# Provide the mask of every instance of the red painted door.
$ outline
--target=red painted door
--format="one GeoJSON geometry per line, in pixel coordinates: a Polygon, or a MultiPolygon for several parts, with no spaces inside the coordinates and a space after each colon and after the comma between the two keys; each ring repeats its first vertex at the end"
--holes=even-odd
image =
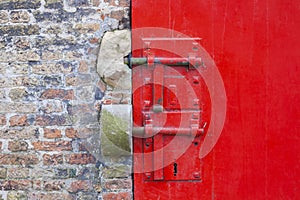
{"type": "Polygon", "coordinates": [[[300,192],[300,154],[299,150],[300,108],[300,7],[298,1],[286,0],[240,1],[234,0],[151,0],[145,1],[132,0],[132,57],[133,69],[133,109],[134,133],[133,143],[134,163],[134,199],[292,199],[297,199],[300,192]]]}

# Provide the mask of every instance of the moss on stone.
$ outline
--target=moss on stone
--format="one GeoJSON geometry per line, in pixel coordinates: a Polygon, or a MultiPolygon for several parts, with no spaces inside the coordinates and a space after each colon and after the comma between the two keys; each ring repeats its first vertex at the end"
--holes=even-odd
{"type": "Polygon", "coordinates": [[[129,141],[129,137],[127,133],[128,129],[128,122],[113,114],[106,110],[102,110],[101,118],[102,130],[101,138],[102,148],[102,153],[104,156],[117,157],[124,155],[129,155],[131,150],[129,141]]]}

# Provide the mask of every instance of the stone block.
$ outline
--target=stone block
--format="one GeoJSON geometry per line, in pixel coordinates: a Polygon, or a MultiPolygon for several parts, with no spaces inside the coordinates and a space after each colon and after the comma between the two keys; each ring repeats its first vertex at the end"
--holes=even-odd
{"type": "Polygon", "coordinates": [[[127,65],[124,64],[123,58],[131,52],[131,36],[129,30],[118,30],[113,32],[106,32],[102,40],[98,57],[97,71],[104,81],[108,84],[114,89],[131,90],[131,72],[127,65]]]}
{"type": "Polygon", "coordinates": [[[101,111],[100,123],[101,125],[101,149],[102,155],[104,159],[108,158],[108,160],[114,159],[118,159],[122,157],[129,157],[131,154],[131,105],[103,105],[101,111]]]}

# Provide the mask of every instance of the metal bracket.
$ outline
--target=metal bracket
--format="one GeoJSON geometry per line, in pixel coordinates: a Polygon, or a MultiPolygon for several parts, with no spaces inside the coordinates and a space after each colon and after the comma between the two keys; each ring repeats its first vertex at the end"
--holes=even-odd
{"type": "Polygon", "coordinates": [[[185,66],[191,69],[196,68],[200,66],[205,66],[202,60],[199,56],[199,44],[200,38],[142,38],[143,44],[143,49],[144,49],[142,57],[132,57],[130,53],[129,55],[124,57],[124,63],[128,65],[130,69],[135,66],[147,64],[148,65],[159,64],[176,67],[177,66],[185,66]],[[171,47],[171,51],[175,52],[182,57],[155,57],[155,50],[163,50],[167,46],[169,50],[171,47]]]}

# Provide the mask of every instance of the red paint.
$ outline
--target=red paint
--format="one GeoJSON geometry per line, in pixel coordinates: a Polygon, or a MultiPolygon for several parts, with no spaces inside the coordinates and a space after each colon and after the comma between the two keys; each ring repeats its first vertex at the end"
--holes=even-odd
{"type": "MultiPolygon", "coordinates": [[[[299,54],[300,40],[300,8],[297,1],[285,0],[242,1],[232,0],[180,0],[142,1],[132,0],[132,40],[133,49],[144,49],[141,38],[161,37],[159,32],[141,32],[134,29],[145,27],[161,27],[177,31],[195,38],[202,38],[200,43],[214,60],[219,70],[224,82],[227,98],[227,109],[225,125],[221,135],[214,149],[204,158],[198,161],[198,148],[189,147],[184,155],[177,160],[178,170],[175,178],[173,162],[162,170],[150,172],[151,181],[146,181],[148,173],[138,173],[140,166],[144,164],[150,166],[154,161],[158,167],[162,164],[159,160],[166,157],[170,158],[174,152],[171,148],[163,151],[159,151],[152,157],[134,156],[134,199],[141,199],[295,199],[299,196],[300,172],[299,134],[300,124],[300,69],[300,58],[299,54]],[[193,167],[179,169],[181,165],[193,167]],[[191,177],[192,170],[197,172],[191,177]]],[[[178,109],[176,101],[184,102],[179,108],[192,105],[189,98],[183,101],[181,95],[185,96],[186,87],[176,82],[168,85],[175,85],[177,93],[157,84],[144,85],[144,77],[152,77],[154,68],[133,70],[133,86],[136,90],[133,96],[134,126],[144,126],[143,114],[145,99],[149,101],[157,100],[153,95],[162,92],[169,95],[162,105],[172,110],[178,109]],[[171,98],[175,103],[172,107],[171,98]],[[145,85],[139,89],[135,87],[145,85]]],[[[152,138],[146,139],[134,138],[134,153],[145,153],[150,156],[153,149],[160,149],[172,140],[173,135],[163,136],[159,134],[152,138]],[[150,143],[149,147],[145,148],[146,142],[150,143]]],[[[206,122],[210,123],[210,103],[207,90],[201,78],[196,95],[206,107],[200,117],[199,128],[206,122]]],[[[179,73],[188,78],[190,85],[194,85],[194,76],[198,76],[197,71],[188,70],[184,67],[177,67],[175,71],[165,68],[164,73],[179,73]]],[[[164,116],[166,121],[163,126],[178,126],[176,116],[170,113],[164,116]]],[[[155,49],[155,57],[176,57],[166,52],[155,49]]],[[[190,142],[191,137],[183,136],[181,142],[175,142],[174,146],[190,142]]],[[[133,57],[140,57],[147,56],[144,51],[133,51],[133,57]]],[[[196,137],[200,149],[204,136],[196,137]]],[[[155,77],[159,81],[167,77],[155,77]]],[[[175,81],[169,78],[165,83],[175,81]]],[[[157,126],[162,125],[154,120],[157,126]]],[[[150,103],[149,113],[153,104],[150,103]]],[[[183,127],[190,126],[184,123],[183,127]]]]}

